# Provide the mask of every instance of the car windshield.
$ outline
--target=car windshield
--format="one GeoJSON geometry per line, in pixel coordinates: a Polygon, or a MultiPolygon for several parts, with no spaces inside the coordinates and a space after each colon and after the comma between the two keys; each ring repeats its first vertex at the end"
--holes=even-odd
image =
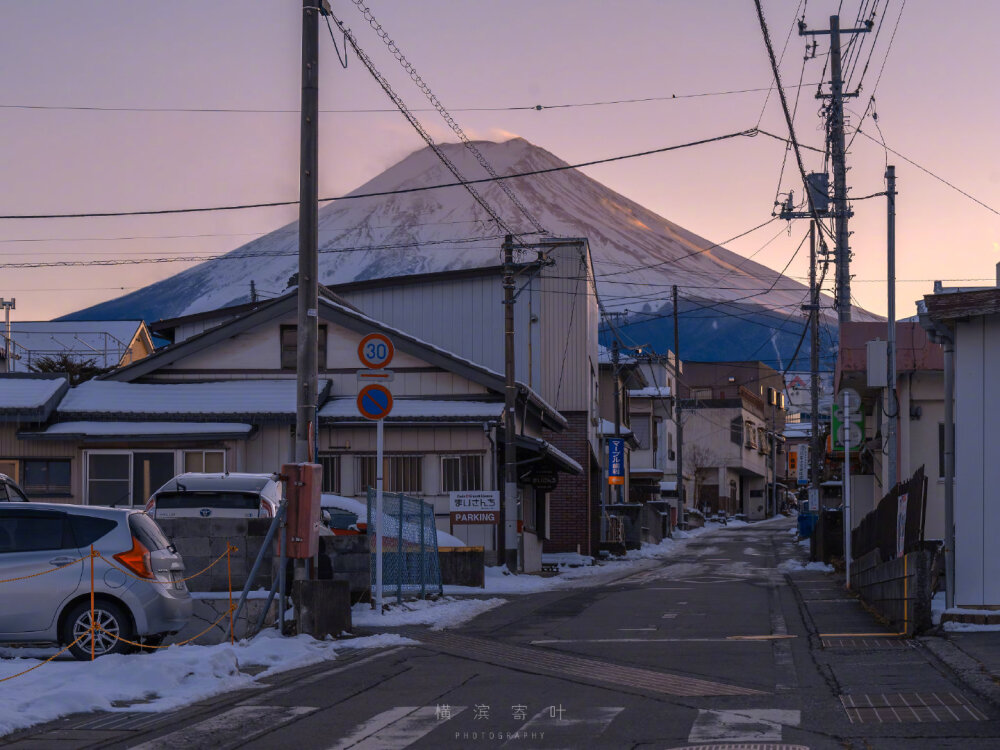
{"type": "Polygon", "coordinates": [[[158,509],[187,509],[208,507],[241,510],[250,510],[259,509],[261,502],[260,496],[256,493],[209,491],[203,492],[162,492],[156,495],[155,502],[158,509]]]}

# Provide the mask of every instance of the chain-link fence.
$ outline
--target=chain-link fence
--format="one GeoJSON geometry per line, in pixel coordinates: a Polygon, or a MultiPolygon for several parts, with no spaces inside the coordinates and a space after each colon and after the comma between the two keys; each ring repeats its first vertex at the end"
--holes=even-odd
{"type": "MultiPolygon", "coordinates": [[[[398,493],[383,492],[382,534],[383,584],[383,595],[395,594],[399,602],[405,595],[425,597],[429,594],[443,594],[434,511],[432,504],[398,493]]],[[[376,579],[376,494],[374,489],[368,488],[368,531],[373,602],[376,579]]]]}

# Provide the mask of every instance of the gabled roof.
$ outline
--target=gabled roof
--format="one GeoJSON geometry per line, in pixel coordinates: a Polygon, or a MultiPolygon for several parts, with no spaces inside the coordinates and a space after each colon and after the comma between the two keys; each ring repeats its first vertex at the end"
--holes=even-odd
{"type": "Polygon", "coordinates": [[[0,375],[0,422],[43,422],[48,419],[56,405],[69,388],[68,378],[63,374],[51,373],[36,374],[32,373],[12,373],[0,375]]]}
{"type": "MultiPolygon", "coordinates": [[[[504,376],[499,373],[367,316],[352,306],[321,295],[319,302],[323,319],[357,333],[381,332],[391,337],[397,350],[421,359],[431,365],[452,372],[498,393],[504,393],[504,376]]],[[[174,362],[227,340],[236,334],[258,327],[278,317],[294,314],[297,309],[297,290],[293,289],[282,296],[261,304],[229,321],[162,349],[144,359],[101,376],[100,380],[133,381],[174,362]]],[[[546,426],[551,429],[565,429],[569,424],[558,411],[527,386],[518,383],[519,394],[537,410],[546,426]]]]}

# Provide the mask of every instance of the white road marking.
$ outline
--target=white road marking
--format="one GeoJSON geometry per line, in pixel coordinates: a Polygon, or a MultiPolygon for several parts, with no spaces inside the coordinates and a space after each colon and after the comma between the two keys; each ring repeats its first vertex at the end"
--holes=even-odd
{"type": "Polygon", "coordinates": [[[661,619],[673,619],[677,617],[678,613],[666,613],[662,615],[661,619]]]}
{"type": "MultiPolygon", "coordinates": [[[[437,706],[397,706],[376,715],[356,727],[351,734],[332,746],[329,750],[401,750],[413,744],[450,719],[439,718],[437,706]]],[[[450,706],[450,716],[454,717],[466,709],[466,706],[450,706]]]]}
{"type": "Polygon", "coordinates": [[[273,689],[269,688],[263,692],[239,703],[239,705],[272,705],[276,696],[288,693],[298,689],[305,685],[323,680],[335,674],[343,672],[395,653],[406,647],[394,647],[350,662],[350,663],[325,670],[305,678],[296,680],[292,684],[279,688],[273,689]]]}
{"type": "Polygon", "coordinates": [[[621,632],[640,631],[651,631],[655,632],[658,628],[652,627],[648,628],[621,628],[617,629],[621,632]]]}
{"type": "Polygon", "coordinates": [[[693,724],[688,739],[690,743],[736,742],[782,742],[782,726],[799,726],[801,718],[800,711],[796,710],[770,709],[748,709],[744,710],[700,710],[697,718],[693,724]]]}
{"type": "Polygon", "coordinates": [[[219,748],[240,747],[256,737],[316,711],[315,707],[237,706],[210,718],[135,746],[132,750],[173,750],[178,747],[189,748],[219,748]]]}
{"type": "Polygon", "coordinates": [[[615,718],[623,711],[625,707],[590,707],[585,709],[576,709],[586,711],[586,716],[582,717],[574,715],[572,709],[565,709],[561,719],[549,708],[544,709],[536,714],[515,733],[503,746],[522,744],[526,736],[530,738],[533,732],[537,735],[544,733],[545,741],[558,742],[563,734],[570,734],[575,741],[568,742],[568,747],[578,747],[580,742],[584,738],[588,741],[594,740],[604,732],[615,718]]]}

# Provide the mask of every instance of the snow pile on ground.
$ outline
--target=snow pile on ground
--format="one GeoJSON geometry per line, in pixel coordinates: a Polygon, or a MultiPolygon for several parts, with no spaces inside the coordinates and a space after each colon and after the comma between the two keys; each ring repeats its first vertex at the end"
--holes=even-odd
{"type": "Polygon", "coordinates": [[[950,621],[942,624],[943,614],[959,614],[978,615],[989,614],[981,610],[957,607],[946,609],[946,595],[945,591],[939,591],[932,597],[932,625],[940,625],[945,632],[1000,632],[1000,625],[994,625],[954,622],[950,621]]]}
{"type": "Polygon", "coordinates": [[[461,625],[489,610],[504,604],[506,600],[500,598],[480,599],[455,599],[451,597],[446,597],[436,600],[419,600],[390,605],[382,614],[377,613],[368,603],[359,603],[352,608],[352,622],[354,626],[369,627],[393,627],[417,625],[430,625],[432,630],[440,630],[461,625]]]}
{"type": "Polygon", "coordinates": [[[779,564],[778,569],[787,572],[809,571],[828,572],[834,572],[834,567],[830,565],[820,562],[813,562],[803,563],[797,560],[788,559],[779,564]]]}
{"type": "MultiPolygon", "coordinates": [[[[124,710],[158,712],[174,709],[227,691],[254,686],[260,677],[336,658],[344,650],[405,645],[413,642],[395,635],[383,635],[339,641],[318,641],[308,636],[281,638],[273,631],[265,631],[252,640],[230,645],[172,647],[148,654],[108,655],[91,662],[60,658],[2,684],[4,699],[0,704],[0,736],[76,712],[124,710]],[[244,671],[250,666],[267,668],[256,676],[244,671]]],[[[39,660],[18,654],[19,649],[6,649],[0,661],[0,680],[40,664],[39,660]]]]}
{"type": "Polygon", "coordinates": [[[595,561],[592,556],[584,555],[577,553],[570,552],[568,553],[545,553],[541,556],[543,565],[555,565],[561,568],[568,567],[580,567],[593,565],[595,561]]]}

